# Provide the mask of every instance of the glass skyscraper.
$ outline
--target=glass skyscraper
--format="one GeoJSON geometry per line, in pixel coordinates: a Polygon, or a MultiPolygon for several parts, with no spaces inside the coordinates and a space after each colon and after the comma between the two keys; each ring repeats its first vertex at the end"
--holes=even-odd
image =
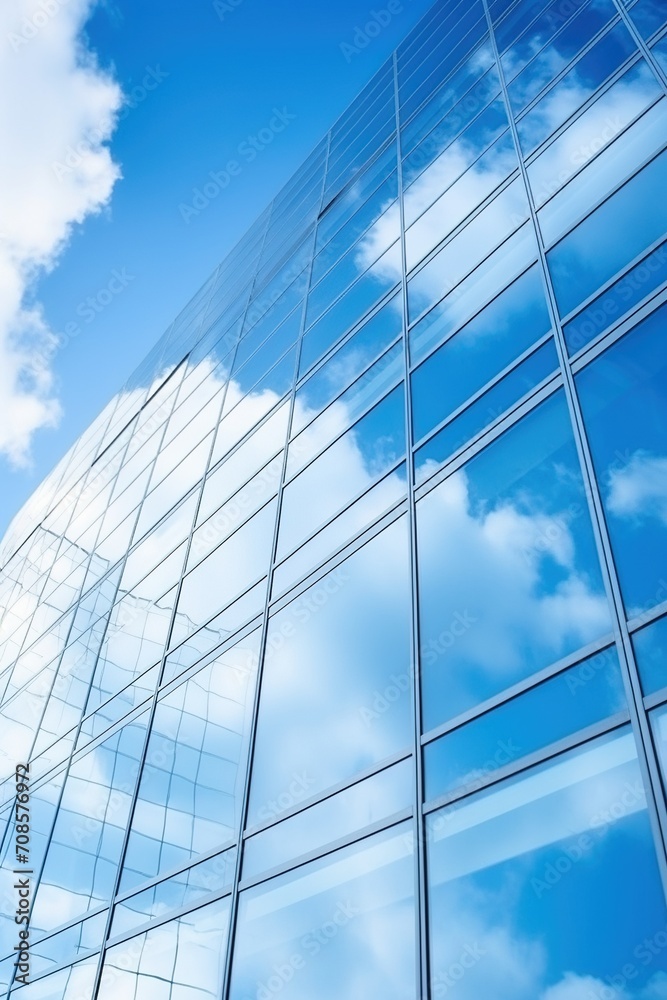
{"type": "Polygon", "coordinates": [[[667,751],[667,6],[664,0],[440,0],[366,87],[14,521],[3,543],[1,701],[2,852],[0,989],[24,1000],[362,1000],[665,1000],[667,996],[667,813],[664,790],[667,751]],[[29,934],[15,915],[30,907],[29,934]]]}

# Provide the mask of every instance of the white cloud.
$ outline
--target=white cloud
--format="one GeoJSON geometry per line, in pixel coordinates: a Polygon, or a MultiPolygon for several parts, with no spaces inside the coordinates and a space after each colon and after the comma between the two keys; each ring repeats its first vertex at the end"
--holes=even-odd
{"type": "Polygon", "coordinates": [[[607,503],[609,510],[618,517],[639,518],[653,516],[667,524],[667,457],[653,456],[639,450],[634,453],[623,469],[612,469],[609,478],[609,489],[607,503]]]}
{"type": "Polygon", "coordinates": [[[56,264],[74,225],[106,205],[120,172],[104,143],[110,138],[121,101],[121,89],[100,67],[78,37],[95,0],[6,0],[0,8],[0,90],[11,97],[0,105],[0,137],[5,153],[0,163],[0,450],[14,466],[27,464],[32,436],[39,428],[56,425],[60,412],[50,363],[58,341],[32,294],[35,278],[56,264]]]}

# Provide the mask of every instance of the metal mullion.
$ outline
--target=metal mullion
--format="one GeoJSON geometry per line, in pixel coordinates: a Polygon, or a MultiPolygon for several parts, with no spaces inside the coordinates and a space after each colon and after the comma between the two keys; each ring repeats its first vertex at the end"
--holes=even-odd
{"type": "Polygon", "coordinates": [[[409,544],[410,601],[410,672],[413,683],[411,695],[413,714],[412,749],[414,764],[414,774],[412,832],[413,836],[415,964],[415,996],[420,998],[429,994],[428,918],[426,868],[426,846],[422,808],[424,799],[423,761],[420,741],[422,728],[421,687],[421,670],[419,654],[419,605],[417,559],[417,538],[414,466],[412,457],[413,429],[408,329],[408,304],[405,211],[402,169],[400,100],[398,72],[398,58],[396,50],[393,57],[394,89],[399,192],[401,263],[401,285],[403,320],[404,388],[406,448],[406,471],[408,492],[407,525],[409,544]]]}
{"type": "Polygon", "coordinates": [[[647,713],[651,713],[653,709],[660,707],[667,699],[667,687],[663,687],[644,698],[644,706],[647,713]]]}
{"type": "MultiPolygon", "coordinates": [[[[334,445],[342,439],[348,432],[352,430],[377,406],[384,402],[387,398],[401,383],[403,377],[401,374],[381,396],[366,407],[352,423],[341,431],[301,466],[286,479],[286,484],[294,481],[299,475],[310,467],[334,445]]],[[[299,431],[297,435],[289,441],[289,445],[295,443],[302,432],[312,425],[333,403],[337,402],[340,397],[336,397],[307,425],[299,431]]],[[[340,395],[347,391],[355,383],[351,384],[340,395]]],[[[399,459],[394,465],[400,464],[399,459]]],[[[397,340],[391,346],[393,347],[397,340]]]]}
{"type": "MultiPolygon", "coordinates": [[[[123,835],[121,848],[110,899],[108,916],[100,947],[100,957],[93,984],[91,999],[95,1000],[99,991],[115,901],[119,890],[135,811],[158,701],[161,677],[168,652],[179,600],[184,578],[183,573],[176,587],[176,592],[168,629],[160,662],[156,687],[151,700],[142,752],[138,764],[137,774],[128,811],[128,819],[123,835]]],[[[212,436],[208,459],[199,484],[199,494],[188,537],[186,539],[186,551],[184,557],[184,566],[187,559],[192,542],[197,515],[215,443],[216,432],[212,436]]],[[[221,396],[220,411],[221,412],[229,383],[229,378],[221,396]]],[[[245,310],[249,307],[253,285],[251,285],[245,310]]],[[[239,339],[233,351],[238,347],[239,339]]],[[[165,432],[168,421],[165,421],[165,432]]],[[[215,287],[214,281],[211,289],[215,287]]]]}
{"type": "MultiPolygon", "coordinates": [[[[628,262],[623,268],[592,292],[579,304],[568,312],[561,322],[563,326],[567,325],[575,319],[600,297],[610,290],[635,267],[640,264],[664,244],[667,255],[667,238],[663,236],[657,239],[628,262]]],[[[585,345],[581,350],[572,356],[573,360],[582,352],[589,349],[589,345],[585,345]]]]}
{"type": "MultiPolygon", "coordinates": [[[[238,836],[239,849],[237,855],[232,890],[232,897],[222,978],[217,995],[223,1000],[227,1000],[231,988],[232,960],[238,919],[239,899],[239,887],[241,876],[243,834],[246,826],[259,713],[260,696],[268,636],[270,597],[281,515],[282,498],[287,464],[288,442],[295,402],[301,350],[304,335],[308,293],[312,274],[316,236],[314,230],[313,251],[308,267],[308,284],[304,294],[300,332],[297,340],[293,383],[289,397],[289,408],[281,475],[278,485],[276,514],[271,548],[267,562],[267,588],[261,624],[260,644],[246,761],[246,768],[241,799],[238,836]]],[[[328,160],[331,141],[331,130],[327,135],[327,145],[323,170],[319,217],[326,188],[328,160]]]]}
{"type": "MultiPolygon", "coordinates": [[[[666,93],[667,93],[667,75],[634,23],[634,22],[621,0],[613,0],[622,21],[629,32],[633,40],[651,68],[666,93]]],[[[662,29],[658,29],[653,35],[657,35],[662,29]]]]}
{"type": "Polygon", "coordinates": [[[424,809],[425,814],[430,814],[442,808],[455,805],[510,778],[530,770],[578,747],[583,746],[600,737],[630,723],[630,713],[626,710],[615,714],[524,756],[502,767],[467,785],[463,785],[430,801],[424,809]]]}
{"type": "Polygon", "coordinates": [[[555,677],[578,665],[596,653],[615,648],[614,633],[608,633],[599,639],[545,667],[471,708],[429,731],[421,737],[421,741],[424,746],[437,740],[441,737],[463,727],[526,693],[535,689],[555,677]]]}
{"type": "MultiPolygon", "coordinates": [[[[113,901],[114,905],[128,900],[193,869],[199,865],[215,858],[236,847],[238,842],[232,839],[221,844],[200,855],[196,855],[196,860],[191,859],[186,862],[167,870],[163,873],[157,875],[147,881],[118,894],[113,901]]],[[[219,892],[231,891],[229,886],[219,892]]]]}
{"type": "MultiPolygon", "coordinates": [[[[503,71],[499,64],[499,71],[529,205],[531,219],[535,230],[547,299],[555,333],[556,345],[564,378],[564,391],[582,474],[587,504],[606,592],[609,603],[637,751],[638,764],[646,790],[647,812],[653,835],[664,893],[667,893],[667,856],[665,850],[665,830],[667,826],[667,809],[662,795],[659,770],[648,722],[642,700],[641,687],[626,623],[625,612],[608,532],[579,399],[568,357],[551,276],[547,265],[546,252],[537,221],[537,215],[519,141],[516,120],[512,114],[503,71]]],[[[487,18],[491,27],[488,5],[489,0],[483,0],[487,18]]],[[[491,41],[498,58],[494,34],[491,30],[491,41]]]]}
{"type": "Polygon", "coordinates": [[[359,844],[375,835],[409,820],[413,813],[412,807],[407,807],[396,812],[391,815],[318,847],[254,876],[242,880],[240,884],[240,890],[244,891],[257,886],[328,856],[344,848],[359,844]]]}

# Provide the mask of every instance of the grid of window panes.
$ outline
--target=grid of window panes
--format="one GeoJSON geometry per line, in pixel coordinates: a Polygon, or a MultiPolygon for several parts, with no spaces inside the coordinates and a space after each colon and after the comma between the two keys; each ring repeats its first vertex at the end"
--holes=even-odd
{"type": "Polygon", "coordinates": [[[3,544],[0,684],[2,877],[0,989],[25,1000],[149,1000],[482,997],[498,1000],[655,1000],[667,996],[666,812],[662,783],[667,753],[667,8],[662,0],[439,0],[347,111],[16,519],[3,544]],[[31,985],[16,982],[14,764],[31,761],[31,985]]]}

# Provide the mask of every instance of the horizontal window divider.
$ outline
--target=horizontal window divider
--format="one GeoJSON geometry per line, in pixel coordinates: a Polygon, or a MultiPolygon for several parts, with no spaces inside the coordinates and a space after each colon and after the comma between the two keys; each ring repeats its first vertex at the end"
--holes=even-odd
{"type": "MultiPolygon", "coordinates": [[[[232,886],[230,885],[217,892],[206,895],[171,911],[165,913],[134,928],[107,940],[105,944],[105,951],[131,940],[145,933],[172,921],[177,920],[206,906],[232,895],[232,886]]],[[[110,927],[113,925],[113,918],[110,927]]]]}
{"type": "MultiPolygon", "coordinates": [[[[472,405],[498,384],[508,375],[553,338],[553,331],[549,331],[541,337],[468,398],[447,416],[424,435],[412,446],[414,451],[420,448],[445,427],[454,421],[472,405]]],[[[448,336],[428,355],[410,370],[411,375],[423,364],[427,362],[439,349],[451,341],[462,330],[458,330],[453,334],[448,336]]],[[[554,375],[547,376],[547,380],[553,377],[558,373],[555,368],[554,375]]],[[[531,391],[537,391],[538,387],[531,391]]]]}
{"type": "MultiPolygon", "coordinates": [[[[299,427],[300,428],[289,437],[288,445],[297,439],[301,433],[311,426],[328,408],[336,402],[374,367],[374,365],[400,343],[402,343],[402,333],[399,333],[394,339],[385,346],[376,354],[365,365],[348,385],[338,391],[336,395],[306,423],[299,427]]],[[[300,390],[323,365],[308,372],[306,377],[299,387],[300,390]]]]}
{"type": "MultiPolygon", "coordinates": [[[[31,937],[30,946],[35,949],[55,936],[70,928],[78,925],[98,915],[107,911],[109,907],[109,903],[102,903],[92,908],[84,913],[71,918],[53,929],[47,931],[40,937],[36,939],[31,937]]],[[[99,948],[91,949],[91,953],[97,953],[99,948]]],[[[72,965],[71,959],[66,965],[72,965]]]]}
{"type": "MultiPolygon", "coordinates": [[[[584,45],[574,57],[560,69],[556,75],[552,77],[529,103],[518,111],[513,113],[517,126],[525,116],[529,114],[544,97],[561,82],[566,75],[607,35],[616,27],[623,22],[618,12],[584,45]]],[[[634,57],[634,53],[623,62],[625,66],[629,59],[634,57]]]]}
{"type": "MultiPolygon", "coordinates": [[[[397,48],[397,60],[399,64],[399,73],[413,61],[415,57],[429,40],[435,21],[436,25],[443,15],[442,5],[435,4],[427,10],[423,18],[397,48]],[[411,48],[413,52],[409,55],[411,48]]],[[[465,3],[467,11],[470,0],[459,0],[455,7],[446,14],[450,19],[465,3]]]]}
{"type": "Polygon", "coordinates": [[[258,875],[247,879],[241,878],[238,888],[240,892],[262,884],[281,875],[295,870],[321,858],[324,858],[338,851],[362,842],[378,833],[398,825],[412,818],[413,812],[411,806],[361,829],[320,847],[258,875]]]}
{"type": "MultiPolygon", "coordinates": [[[[276,491],[271,494],[261,505],[238,524],[214,547],[197,561],[192,563],[183,574],[181,578],[184,582],[193,571],[231,539],[254,517],[263,511],[275,501],[278,489],[276,485],[276,491]]],[[[226,501],[194,530],[205,527],[210,519],[215,517],[228,501],[226,501]]],[[[234,493],[228,500],[232,500],[238,494],[234,493]]],[[[248,485],[247,482],[241,489],[248,485]]]]}
{"type": "Polygon", "coordinates": [[[660,288],[651,293],[618,321],[596,338],[570,360],[570,368],[576,374],[602,354],[613,344],[623,337],[642,321],[663,305],[667,299],[667,287],[664,283],[660,288]]]}
{"type": "MultiPolygon", "coordinates": [[[[283,555],[273,564],[274,568],[279,567],[296,554],[307,544],[335,521],[339,516],[347,511],[358,501],[367,495],[374,487],[394,473],[406,462],[407,458],[405,453],[394,462],[385,472],[370,483],[359,493],[337,510],[323,522],[318,525],[309,535],[294,548],[283,555]]],[[[403,498],[395,503],[402,503],[403,498]]],[[[310,466],[305,466],[303,471],[310,466]]],[[[291,481],[296,481],[297,476],[291,481]]],[[[396,505],[392,504],[392,508],[396,505]]]]}
{"type": "MultiPolygon", "coordinates": [[[[421,260],[407,274],[408,288],[411,281],[435,259],[441,251],[466,229],[469,224],[479,217],[490,204],[497,198],[504,193],[506,189],[520,177],[518,165],[508,177],[504,179],[494,191],[489,195],[453,230],[421,260]]],[[[476,262],[466,274],[433,306],[429,306],[413,320],[409,320],[409,329],[413,328],[420,319],[448,297],[482,264],[524,226],[531,223],[528,215],[525,220],[517,224],[513,230],[507,234],[501,242],[487,253],[486,257],[476,262]]]]}
{"type": "MultiPolygon", "coordinates": [[[[407,509],[407,496],[403,496],[394,503],[369,525],[362,528],[298,580],[290,585],[286,591],[281,591],[271,598],[270,607],[271,615],[290,603],[334,569],[343,561],[360,549],[369,541],[404,514],[407,509]]],[[[332,519],[333,520],[364,496],[385,477],[374,482],[368,489],[358,496],[332,519]]],[[[292,556],[288,555],[274,565],[274,570],[278,568],[292,556]]],[[[333,521],[329,521],[321,527],[307,541],[311,540],[333,521]]],[[[397,470],[398,465],[386,473],[386,477],[397,470]]],[[[308,543],[304,542],[299,548],[308,543]]],[[[296,549],[291,555],[295,555],[296,549]]]]}
{"type": "Polygon", "coordinates": [[[420,500],[454,472],[458,470],[512,426],[516,424],[526,415],[561,388],[563,376],[559,373],[534,390],[528,397],[521,401],[508,413],[501,416],[491,427],[487,428],[477,437],[452,456],[434,474],[415,489],[416,503],[420,500]]]}
{"type": "MultiPolygon", "coordinates": [[[[427,215],[447,192],[449,192],[472,171],[477,167],[485,155],[497,143],[511,134],[509,123],[499,135],[495,136],[488,145],[481,149],[474,158],[466,165],[465,169],[441,189],[433,201],[418,215],[406,224],[406,235],[414,225],[427,215]]],[[[506,187],[508,179],[514,177],[519,168],[518,160],[516,165],[508,176],[499,181],[491,193],[484,200],[481,204],[485,206],[493,201],[498,192],[506,187]]],[[[424,175],[431,165],[428,166],[417,177],[413,178],[403,192],[404,199],[410,195],[412,187],[424,175]]],[[[464,223],[475,213],[480,206],[475,206],[456,228],[465,228],[464,223]]]]}
{"type": "MultiPolygon", "coordinates": [[[[380,190],[391,178],[393,173],[397,173],[397,165],[394,165],[385,176],[380,179],[371,192],[365,195],[363,201],[359,202],[350,216],[341,223],[326,239],[318,248],[314,257],[314,261],[328,250],[332,244],[340,235],[378,194],[380,190]]],[[[317,283],[341,260],[340,256],[319,278],[317,283]]],[[[384,213],[380,213],[374,221],[366,228],[365,233],[373,226],[384,213]]],[[[357,243],[360,237],[358,237],[348,249],[357,243]]],[[[398,198],[394,198],[392,203],[396,202],[398,198]]],[[[317,287],[315,283],[311,288],[317,287]]]]}
{"type": "MultiPolygon", "coordinates": [[[[307,469],[331,447],[337,443],[343,436],[353,429],[377,406],[384,402],[391,393],[403,382],[404,373],[402,369],[380,398],[373,401],[345,428],[335,437],[330,440],[303,465],[287,479],[287,473],[284,485],[286,486],[297,478],[303,472],[307,469]]],[[[302,429],[305,430],[332,405],[341,397],[338,397],[316,416],[312,422],[302,429]]],[[[290,446],[295,443],[301,431],[290,441],[290,446]]]]}
{"type": "MultiPolygon", "coordinates": [[[[118,893],[113,901],[113,905],[124,902],[169,880],[187,872],[198,865],[214,858],[237,846],[237,839],[230,839],[203,853],[194,856],[184,863],[175,866],[127,890],[118,893]]],[[[221,891],[223,895],[228,890],[225,886],[221,891]]]]}
{"type": "Polygon", "coordinates": [[[423,806],[423,815],[428,815],[444,807],[461,803],[477,793],[491,788],[509,778],[516,776],[571,750],[630,723],[630,714],[627,710],[610,716],[603,720],[542,748],[492,772],[474,782],[474,787],[462,786],[453,792],[442,795],[423,806]]]}
{"type": "MultiPolygon", "coordinates": [[[[424,86],[437,70],[437,66],[415,87],[409,83],[424,66],[428,66],[429,62],[449,38],[449,43],[446,47],[448,55],[458,47],[463,45],[465,41],[485,20],[483,11],[477,19],[471,23],[467,31],[452,40],[450,36],[467,18],[471,9],[471,5],[462,2],[447,17],[451,18],[456,11],[462,9],[462,14],[440,38],[434,43],[431,35],[420,45],[410,57],[399,56],[398,75],[399,107],[406,98],[406,90],[408,99],[414,95],[420,87],[424,86]],[[422,49],[428,50],[422,58],[416,61],[416,57],[422,49]]],[[[484,29],[484,35],[488,35],[488,29],[484,29]]]]}
{"type": "MultiPolygon", "coordinates": [[[[327,193],[331,190],[335,190],[337,186],[349,171],[352,171],[344,182],[344,187],[357,178],[364,170],[368,160],[367,149],[375,144],[382,132],[382,128],[375,133],[349,162],[341,161],[342,170],[337,174],[327,175],[327,193]]],[[[397,142],[395,127],[377,146],[377,150],[382,150],[397,142]]],[[[392,120],[393,115],[385,122],[385,126],[392,120]]]]}
{"type": "MultiPolygon", "coordinates": [[[[81,963],[100,954],[100,947],[88,949],[65,962],[60,964],[55,964],[51,967],[45,968],[33,973],[32,965],[34,964],[36,956],[32,958],[29,985],[66,969],[76,968],[81,963]]],[[[10,1000],[14,1000],[22,995],[13,988],[9,995],[10,1000]]],[[[30,940],[30,945],[34,953],[38,947],[39,943],[35,944],[30,940]]]]}
{"type": "Polygon", "coordinates": [[[541,669],[494,696],[423,735],[420,743],[425,746],[456,730],[461,728],[543,684],[553,678],[563,673],[599,652],[614,647],[614,633],[608,633],[595,641],[541,669]]]}
{"type": "MultiPolygon", "coordinates": [[[[384,218],[393,210],[398,211],[398,197],[394,197],[390,202],[355,239],[333,262],[318,278],[316,282],[310,285],[308,293],[308,302],[313,292],[317,291],[322,283],[327,279],[344,260],[347,255],[355,251],[372,230],[381,223],[384,218]]],[[[376,263],[386,251],[390,249],[400,237],[400,231],[398,236],[386,247],[380,251],[378,255],[370,266],[376,263]]],[[[345,288],[349,288],[360,275],[357,275],[345,288]]],[[[330,245],[335,236],[322,249],[321,253],[330,245]]],[[[322,315],[327,311],[327,307],[318,315],[322,315]]],[[[368,267],[363,273],[367,273],[368,267]]]]}
{"type": "MultiPolygon", "coordinates": [[[[498,81],[498,89],[489,97],[487,101],[446,145],[442,147],[429,163],[410,179],[408,183],[404,188],[404,194],[408,192],[415,182],[448,150],[459,141],[467,130],[478,122],[479,118],[497,101],[502,99],[502,90],[498,81]]],[[[456,103],[453,108],[439,119],[409,152],[403,155],[402,161],[403,165],[411,158],[438,128],[446,122],[449,115],[455,111],[468,95],[485,77],[490,75],[494,67],[490,67],[483,76],[477,79],[466,92],[461,100],[456,103]]],[[[505,130],[484,147],[483,153],[499,138],[503,135],[505,130]]]]}
{"type": "MultiPolygon", "coordinates": [[[[615,70],[607,78],[576,110],[572,112],[564,122],[555,129],[544,139],[539,142],[537,146],[523,154],[524,163],[527,167],[532,165],[537,158],[554,142],[577,120],[584,114],[633,67],[641,61],[642,54],[638,51],[631,55],[615,70]]],[[[546,94],[552,88],[548,88],[542,96],[546,94]]]]}
{"type": "MultiPolygon", "coordinates": [[[[567,28],[569,28],[579,14],[594,4],[584,3],[579,6],[555,32],[546,43],[533,53],[529,59],[514,77],[506,76],[508,91],[514,81],[526,71],[533,69],[535,61],[548,49],[552,47],[567,28]]],[[[607,21],[586,43],[565,65],[560,72],[568,72],[579,60],[582,54],[588,51],[605,34],[621,20],[620,16],[617,11],[607,21]]],[[[516,113],[517,117],[522,113],[523,109],[516,113]]],[[[543,89],[549,88],[550,80],[543,89]]],[[[521,35],[516,41],[520,41],[521,35]]]]}
{"type": "MultiPolygon", "coordinates": [[[[462,57],[454,67],[435,89],[423,100],[421,104],[404,119],[399,106],[399,112],[401,132],[411,125],[437,95],[451,85],[451,80],[460,69],[484,46],[489,46],[489,36],[487,32],[466,55],[462,57]]],[[[475,82],[466,90],[462,96],[466,96],[479,80],[495,67],[495,62],[491,59],[487,68],[480,76],[476,77],[475,82]]],[[[411,155],[407,152],[406,156],[411,155]]]]}
{"type": "Polygon", "coordinates": [[[296,382],[296,392],[300,389],[306,380],[314,374],[346,343],[380,312],[398,293],[401,285],[397,284],[387,291],[383,293],[382,297],[359,318],[354,321],[336,341],[328,348],[326,352],[303,373],[296,382]]]}
{"type": "MultiPolygon", "coordinates": [[[[657,620],[667,613],[667,599],[640,614],[628,619],[628,632],[633,633],[639,630],[657,620]]],[[[663,590],[667,588],[667,584],[661,584],[663,590]]]]}
{"type": "MultiPolygon", "coordinates": [[[[547,206],[573,183],[590,165],[595,163],[604,153],[613,148],[616,143],[625,135],[627,131],[640,121],[645,115],[664,99],[664,95],[658,95],[641,111],[628,121],[621,132],[617,133],[609,143],[596,150],[591,157],[582,164],[578,168],[563,184],[550,194],[546,200],[536,209],[538,216],[547,206]]],[[[586,217],[589,212],[585,212],[582,216],[578,217],[577,222],[586,217]]],[[[648,162],[652,157],[648,157],[643,163],[648,162]]]]}
{"type": "MultiPolygon", "coordinates": [[[[337,194],[332,197],[330,201],[323,206],[318,216],[317,223],[318,227],[329,211],[338,201],[342,201],[359,180],[360,176],[371,171],[377,162],[388,150],[390,145],[397,140],[394,134],[374,153],[359,171],[351,178],[346,183],[337,194]]],[[[327,244],[323,244],[319,249],[321,249],[327,244]]],[[[374,191],[381,185],[378,184],[374,191]]]]}
{"type": "Polygon", "coordinates": [[[544,248],[546,255],[557,246],[571,234],[578,226],[592,215],[595,211],[601,207],[625,186],[631,182],[644,168],[657,159],[667,150],[667,141],[654,153],[652,153],[635,166],[631,174],[618,183],[600,200],[592,204],[585,213],[578,217],[575,222],[571,224],[567,230],[554,241],[544,248]]]}
{"type": "Polygon", "coordinates": [[[645,696],[643,700],[645,709],[648,712],[660,706],[667,701],[667,687],[663,687],[649,695],[645,696]]]}
{"type": "Polygon", "coordinates": [[[243,840],[247,840],[270,829],[277,827],[284,822],[333,797],[377,775],[403,761],[411,759],[412,755],[411,749],[397,752],[379,762],[368,767],[356,774],[351,778],[342,780],[321,792],[317,793],[287,809],[271,819],[247,828],[243,834],[243,840]]]}
{"type": "MultiPolygon", "coordinates": [[[[197,661],[186,668],[181,673],[166,681],[161,681],[158,687],[158,699],[167,694],[200,671],[220,656],[248,637],[257,628],[261,621],[262,613],[259,612],[245,623],[211,649],[204,652],[197,661]]],[[[189,643],[191,636],[180,644],[171,648],[164,656],[165,663],[170,656],[184,645],[189,643]]]]}
{"type": "MultiPolygon", "coordinates": [[[[608,291],[619,281],[636,266],[657,250],[661,245],[665,243],[665,252],[667,257],[667,233],[656,240],[637,255],[614,275],[608,279],[565,316],[561,321],[563,328],[575,319],[600,297],[608,291]]],[[[585,345],[582,351],[587,350],[589,345],[585,345]]],[[[574,355],[573,359],[577,357],[581,351],[574,355]]]]}

